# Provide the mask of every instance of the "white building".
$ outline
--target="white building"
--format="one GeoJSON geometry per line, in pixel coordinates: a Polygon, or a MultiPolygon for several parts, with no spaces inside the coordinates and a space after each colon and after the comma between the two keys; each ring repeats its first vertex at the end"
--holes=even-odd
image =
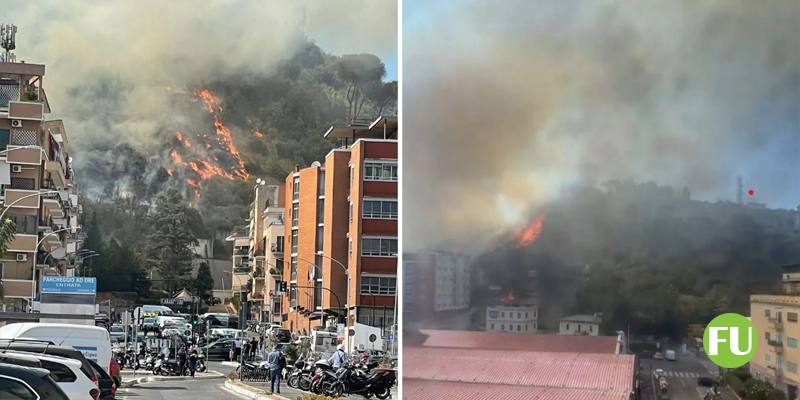
{"type": "Polygon", "coordinates": [[[434,287],[435,299],[434,311],[443,311],[464,309],[469,308],[470,304],[471,278],[470,280],[469,264],[470,260],[469,256],[454,253],[438,251],[430,254],[434,258],[433,265],[435,266],[434,275],[435,283],[434,287]]]}
{"type": "Polygon", "coordinates": [[[520,305],[500,305],[487,307],[486,322],[486,331],[490,332],[527,333],[536,333],[538,328],[537,318],[538,319],[537,311],[538,307],[534,304],[524,304],[520,305]]]}
{"type": "Polygon", "coordinates": [[[584,335],[599,336],[599,330],[602,320],[598,314],[593,315],[575,315],[562,318],[559,324],[559,335],[584,335]]]}

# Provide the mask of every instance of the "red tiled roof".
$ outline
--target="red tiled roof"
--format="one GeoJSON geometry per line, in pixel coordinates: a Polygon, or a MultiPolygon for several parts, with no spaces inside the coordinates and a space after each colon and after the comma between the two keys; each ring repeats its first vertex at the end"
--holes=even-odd
{"type": "Polygon", "coordinates": [[[428,336],[422,346],[428,347],[465,348],[500,350],[514,350],[548,352],[602,353],[611,354],[616,353],[617,343],[617,338],[613,336],[553,335],[500,333],[475,331],[421,330],[421,333],[428,336]]]}
{"type": "Polygon", "coordinates": [[[498,399],[509,400],[627,400],[631,397],[628,393],[610,390],[606,391],[565,388],[551,388],[501,385],[460,383],[411,379],[403,379],[403,389],[404,399],[425,400],[455,399],[462,400],[494,400],[498,399]]]}
{"type": "Polygon", "coordinates": [[[477,349],[455,349],[410,347],[403,350],[403,377],[408,379],[521,386],[527,387],[585,389],[604,392],[629,393],[632,389],[635,365],[635,356],[630,355],[532,352],[528,351],[501,351],[477,349]]]}

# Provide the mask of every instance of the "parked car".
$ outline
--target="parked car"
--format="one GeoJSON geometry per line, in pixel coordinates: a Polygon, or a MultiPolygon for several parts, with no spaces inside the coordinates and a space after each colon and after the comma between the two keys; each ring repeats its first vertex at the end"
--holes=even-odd
{"type": "Polygon", "coordinates": [[[653,356],[653,359],[658,360],[663,360],[664,358],[664,354],[660,352],[656,352],[653,356]]]}
{"type": "Polygon", "coordinates": [[[112,325],[109,331],[110,337],[112,342],[123,342],[125,337],[125,329],[122,325],[118,324],[113,324],[115,325],[112,325]]]}
{"type": "Polygon", "coordinates": [[[82,352],[87,359],[94,360],[108,371],[110,371],[112,355],[110,336],[108,330],[95,326],[49,323],[13,323],[0,327],[0,338],[6,339],[27,338],[32,339],[47,340],[60,345],[70,346],[82,352]]]}
{"type": "Polygon", "coordinates": [[[230,351],[234,346],[234,340],[230,339],[223,339],[215,342],[210,343],[207,347],[200,349],[204,353],[208,352],[208,360],[217,359],[228,360],[230,351]]]}
{"type": "Polygon", "coordinates": [[[673,350],[666,350],[665,353],[664,358],[669,361],[676,361],[676,352],[673,350]]]}
{"type": "Polygon", "coordinates": [[[60,400],[70,400],[64,392],[55,382],[50,375],[50,373],[47,369],[26,367],[10,364],[4,364],[0,363],[0,392],[9,394],[10,398],[19,399],[60,400]]]}
{"type": "Polygon", "coordinates": [[[88,397],[92,399],[98,399],[100,392],[97,382],[91,380],[81,369],[81,362],[76,360],[62,357],[13,351],[5,351],[0,354],[0,363],[12,364],[29,367],[43,368],[49,371],[50,376],[67,396],[71,399],[84,399],[88,397]]]}
{"type": "Polygon", "coordinates": [[[115,381],[95,362],[90,360],[89,362],[92,366],[95,372],[98,377],[98,387],[100,391],[100,400],[110,400],[115,398],[115,394],[117,389],[117,385],[115,381]]]}
{"type": "Polygon", "coordinates": [[[92,380],[96,382],[97,378],[91,365],[86,357],[80,351],[68,346],[55,346],[52,342],[39,340],[15,339],[0,339],[0,347],[6,350],[10,350],[30,353],[50,355],[73,359],[81,362],[81,371],[92,380]]]}

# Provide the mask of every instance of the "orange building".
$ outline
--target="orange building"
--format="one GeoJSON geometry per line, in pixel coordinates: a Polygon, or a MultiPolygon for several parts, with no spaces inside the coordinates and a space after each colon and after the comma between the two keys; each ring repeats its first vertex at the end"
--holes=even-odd
{"type": "Polygon", "coordinates": [[[324,165],[317,162],[306,168],[298,168],[286,178],[286,245],[284,279],[289,282],[288,300],[284,301],[285,327],[301,334],[323,324],[328,316],[338,316],[341,324],[345,308],[349,310],[348,326],[353,328],[357,323],[382,328],[387,334],[394,324],[397,287],[396,282],[398,243],[397,234],[398,208],[397,117],[383,117],[369,123],[330,128],[325,134],[326,138],[339,140],[341,146],[330,151],[325,158],[324,165]]]}

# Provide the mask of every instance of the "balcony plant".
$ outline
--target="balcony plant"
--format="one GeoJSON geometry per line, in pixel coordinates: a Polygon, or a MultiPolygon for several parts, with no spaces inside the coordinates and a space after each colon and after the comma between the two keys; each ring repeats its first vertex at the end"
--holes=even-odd
{"type": "Polygon", "coordinates": [[[24,94],[24,96],[25,100],[30,101],[38,101],[38,94],[34,91],[26,91],[24,94]]]}

